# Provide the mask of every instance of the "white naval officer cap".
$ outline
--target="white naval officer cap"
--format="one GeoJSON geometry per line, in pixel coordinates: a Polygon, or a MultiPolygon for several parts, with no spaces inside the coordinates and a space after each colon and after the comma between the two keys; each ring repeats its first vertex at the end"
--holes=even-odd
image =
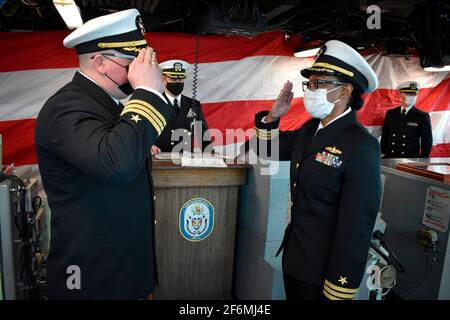
{"type": "Polygon", "coordinates": [[[402,83],[401,83],[397,86],[397,90],[400,92],[405,93],[410,93],[417,94],[419,90],[420,86],[419,83],[418,83],[414,81],[407,81],[402,83]]]}
{"type": "Polygon", "coordinates": [[[343,76],[350,80],[351,83],[360,87],[363,92],[372,92],[378,87],[378,79],[375,73],[371,67],[363,57],[358,52],[348,45],[338,40],[330,40],[324,44],[318,54],[316,59],[311,67],[301,70],[301,75],[309,79],[310,74],[318,74],[336,76],[343,76]]]}
{"type": "Polygon", "coordinates": [[[160,63],[159,65],[161,69],[163,74],[168,77],[174,79],[185,79],[186,77],[186,73],[190,66],[190,64],[185,61],[176,59],[174,60],[170,60],[160,63]]]}
{"type": "Polygon", "coordinates": [[[63,43],[66,48],[75,48],[78,54],[102,51],[112,49],[127,55],[137,56],[140,49],[147,47],[147,43],[144,37],[145,31],[138,9],[129,9],[98,17],[88,21],[71,33],[64,39],[63,43]]]}

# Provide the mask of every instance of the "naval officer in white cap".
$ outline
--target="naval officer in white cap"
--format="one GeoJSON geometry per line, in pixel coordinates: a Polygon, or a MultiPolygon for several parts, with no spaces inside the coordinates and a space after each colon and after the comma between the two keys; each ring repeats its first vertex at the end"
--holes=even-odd
{"type": "Polygon", "coordinates": [[[364,274],[369,245],[380,202],[380,150],[378,142],[356,119],[356,111],[363,106],[362,94],[376,89],[378,81],[373,70],[361,55],[349,46],[339,41],[327,41],[312,66],[301,71],[302,76],[308,79],[303,84],[305,110],[313,117],[299,129],[292,131],[278,131],[280,119],[290,110],[293,94],[291,81],[285,84],[271,110],[258,113],[255,120],[257,137],[260,141],[268,141],[268,147],[279,142],[279,160],[290,160],[291,219],[278,253],[283,250],[283,268],[286,299],[322,299],[345,300],[354,298],[364,274]]]}
{"type": "Polygon", "coordinates": [[[432,148],[433,139],[432,138],[432,128],[429,114],[417,108],[416,105],[417,96],[420,88],[418,83],[414,81],[408,81],[400,84],[397,87],[401,100],[401,105],[386,112],[380,143],[381,148],[381,152],[384,158],[428,158],[432,148]]]}
{"type": "Polygon", "coordinates": [[[37,157],[43,183],[52,213],[50,253],[48,259],[48,295],[50,299],[139,299],[153,296],[157,281],[154,236],[154,216],[153,191],[148,158],[150,149],[163,130],[172,112],[162,95],[164,86],[155,51],[147,45],[139,13],[135,8],[91,19],[65,38],[64,45],[68,48],[75,48],[79,57],[80,69],[71,81],[50,97],[41,110],[37,119],[36,134],[37,157]],[[132,94],[125,106],[118,101],[132,94]]]}
{"type": "Polygon", "coordinates": [[[194,146],[196,146],[203,151],[210,143],[210,139],[207,135],[208,126],[202,111],[202,107],[199,101],[186,96],[182,94],[184,88],[184,84],[187,77],[187,71],[191,65],[185,61],[178,59],[174,59],[159,63],[164,77],[165,91],[163,94],[166,99],[173,108],[173,113],[161,135],[156,142],[152,149],[153,153],[164,152],[171,152],[174,147],[179,143],[181,139],[177,141],[173,136],[174,130],[183,130],[182,135],[187,135],[184,140],[191,142],[186,146],[182,146],[184,150],[191,152],[194,146]],[[198,126],[199,130],[194,130],[194,126],[198,126]]]}

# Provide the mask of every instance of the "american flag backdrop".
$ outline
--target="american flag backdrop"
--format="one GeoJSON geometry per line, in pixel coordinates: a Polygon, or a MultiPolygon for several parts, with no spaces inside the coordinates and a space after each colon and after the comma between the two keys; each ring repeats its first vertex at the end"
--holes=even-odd
{"type": "MultiPolygon", "coordinates": [[[[304,109],[303,103],[300,70],[312,64],[313,58],[295,58],[292,52],[302,39],[296,37],[285,38],[285,32],[272,32],[253,37],[193,35],[173,33],[150,33],[146,34],[147,41],[157,52],[159,62],[171,59],[182,59],[192,64],[197,60],[196,85],[196,99],[200,100],[209,127],[218,129],[225,134],[227,129],[248,129],[254,127],[254,115],[259,111],[269,109],[287,79],[294,83],[294,99],[292,108],[281,122],[281,130],[291,130],[299,127],[310,118],[304,109]]],[[[3,137],[3,164],[23,165],[36,163],[34,140],[35,119],[46,100],[72,78],[78,67],[78,61],[74,50],[64,49],[62,42],[68,31],[59,32],[12,32],[0,33],[0,133],[3,137]]],[[[450,156],[450,72],[426,72],[421,68],[419,58],[414,55],[409,59],[384,56],[380,50],[362,53],[379,77],[379,89],[365,97],[365,106],[357,113],[359,121],[376,136],[380,135],[385,113],[389,109],[399,105],[399,97],[395,89],[399,83],[410,80],[417,81],[421,87],[416,106],[430,113],[433,127],[433,147],[431,156],[450,156]]],[[[188,73],[184,94],[191,97],[193,89],[194,69],[193,65],[188,73]]],[[[225,141],[216,141],[219,147],[225,141]]]]}

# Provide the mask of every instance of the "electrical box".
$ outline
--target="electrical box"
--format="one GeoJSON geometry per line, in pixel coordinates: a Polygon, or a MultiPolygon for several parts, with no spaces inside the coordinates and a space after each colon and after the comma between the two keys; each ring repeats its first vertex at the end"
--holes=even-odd
{"type": "Polygon", "coordinates": [[[8,300],[15,300],[17,291],[15,269],[16,271],[16,262],[13,242],[16,236],[14,233],[13,220],[14,203],[11,191],[11,184],[9,181],[0,182],[0,248],[1,256],[0,271],[2,287],[2,298],[8,300]]]}

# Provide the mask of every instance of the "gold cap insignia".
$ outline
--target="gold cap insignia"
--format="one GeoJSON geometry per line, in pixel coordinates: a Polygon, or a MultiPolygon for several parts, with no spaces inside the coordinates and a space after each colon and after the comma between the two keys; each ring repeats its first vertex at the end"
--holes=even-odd
{"type": "Polygon", "coordinates": [[[181,72],[182,70],[182,64],[178,62],[174,64],[174,70],[177,72],[181,72]]]}

